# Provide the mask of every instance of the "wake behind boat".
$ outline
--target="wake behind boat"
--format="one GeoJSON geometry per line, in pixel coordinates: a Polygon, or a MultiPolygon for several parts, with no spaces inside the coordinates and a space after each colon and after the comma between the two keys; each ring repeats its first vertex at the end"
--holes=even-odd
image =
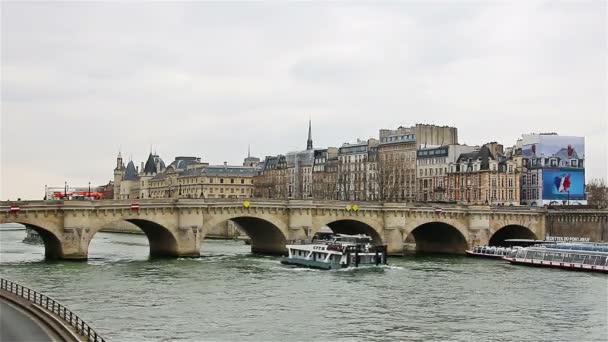
{"type": "Polygon", "coordinates": [[[303,267],[322,269],[327,270],[351,267],[368,266],[377,266],[383,264],[387,264],[387,250],[385,245],[381,246],[373,246],[371,237],[364,235],[329,234],[317,233],[310,242],[305,241],[298,244],[291,244],[286,246],[289,252],[288,256],[281,260],[281,264],[293,265],[303,267]]]}

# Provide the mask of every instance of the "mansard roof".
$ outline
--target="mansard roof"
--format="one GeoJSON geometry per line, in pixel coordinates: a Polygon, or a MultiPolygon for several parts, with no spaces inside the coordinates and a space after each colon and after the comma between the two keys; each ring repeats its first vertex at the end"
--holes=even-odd
{"type": "Polygon", "coordinates": [[[145,164],[145,166],[143,172],[147,174],[154,173],[160,173],[164,168],[165,170],[165,164],[163,160],[157,155],[150,153],[148,159],[145,164]],[[157,166],[158,164],[158,168],[157,170],[157,166]]]}
{"type": "Polygon", "coordinates": [[[131,161],[129,161],[129,163],[127,165],[124,176],[123,175],[123,180],[137,180],[139,179],[138,174],[133,162],[131,161]]]}
{"type": "Polygon", "coordinates": [[[168,166],[172,166],[177,170],[184,170],[186,169],[188,165],[199,162],[196,157],[176,157],[176,159],[168,166]]]}
{"type": "Polygon", "coordinates": [[[468,163],[470,159],[472,163],[478,159],[481,159],[481,163],[480,170],[489,170],[489,159],[495,159],[488,147],[484,145],[478,150],[473,152],[460,154],[459,159],[458,157],[457,163],[467,162],[468,163]]]}
{"type": "Polygon", "coordinates": [[[202,173],[209,176],[215,176],[238,177],[251,177],[257,175],[260,169],[251,167],[231,166],[218,165],[216,166],[209,166],[203,169],[202,173]]]}

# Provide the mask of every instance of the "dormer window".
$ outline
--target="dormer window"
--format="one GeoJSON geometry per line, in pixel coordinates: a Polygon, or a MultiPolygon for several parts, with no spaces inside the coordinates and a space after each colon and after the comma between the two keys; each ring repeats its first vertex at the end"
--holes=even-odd
{"type": "Polygon", "coordinates": [[[573,167],[577,167],[578,165],[578,160],[574,159],[570,161],[571,166],[573,167]]]}

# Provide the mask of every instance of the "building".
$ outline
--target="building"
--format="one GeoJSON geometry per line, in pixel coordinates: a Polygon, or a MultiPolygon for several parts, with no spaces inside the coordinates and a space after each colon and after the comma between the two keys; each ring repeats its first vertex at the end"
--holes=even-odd
{"type": "Polygon", "coordinates": [[[247,158],[244,159],[243,166],[250,167],[255,167],[253,168],[260,166],[260,158],[254,157],[252,157],[250,152],[250,148],[248,146],[248,154],[247,158]]]}
{"type": "Polygon", "coordinates": [[[439,202],[448,201],[447,191],[448,177],[448,168],[450,163],[455,163],[459,156],[463,153],[467,153],[475,151],[478,147],[463,145],[453,145],[433,146],[422,147],[417,150],[416,168],[417,182],[417,201],[430,202],[439,202]]]}
{"type": "Polygon", "coordinates": [[[313,172],[313,199],[334,200],[339,199],[338,178],[338,148],[334,147],[330,147],[326,149],[318,149],[314,151],[313,172]]]}
{"type": "Polygon", "coordinates": [[[114,183],[114,199],[177,198],[249,198],[253,196],[253,178],[259,171],[258,167],[221,165],[210,165],[195,157],[178,157],[167,167],[164,162],[158,155],[150,153],[145,165],[142,163],[141,171],[130,160],[125,168],[120,153],[117,159],[117,166],[114,171],[115,178],[114,183]]]}
{"type": "Polygon", "coordinates": [[[519,205],[520,199],[520,179],[521,171],[515,158],[504,155],[502,145],[495,143],[490,143],[484,145],[476,151],[460,154],[456,161],[448,164],[448,173],[447,192],[448,200],[467,204],[482,205],[506,205],[510,206],[519,205]]]}
{"type": "Polygon", "coordinates": [[[376,156],[379,143],[378,139],[370,139],[366,141],[359,140],[355,143],[346,143],[341,146],[338,151],[338,172],[337,183],[340,200],[349,200],[362,201],[377,200],[379,193],[379,187],[377,181],[377,174],[378,168],[376,156]]]}
{"type": "Polygon", "coordinates": [[[584,137],[566,136],[560,136],[555,133],[544,133],[542,134],[527,134],[522,136],[522,152],[524,171],[522,178],[522,204],[533,206],[560,205],[587,205],[585,190],[585,149],[584,137]]]}
{"type": "Polygon", "coordinates": [[[453,127],[422,124],[417,124],[411,127],[400,127],[394,130],[381,129],[379,133],[378,160],[378,179],[379,197],[384,200],[393,201],[404,201],[413,202],[418,198],[416,184],[416,159],[417,151],[420,146],[438,146],[454,144],[458,144],[457,128],[453,127]]]}
{"type": "Polygon", "coordinates": [[[287,197],[295,199],[305,199],[312,198],[312,194],[313,190],[312,185],[312,172],[314,160],[314,153],[311,129],[311,123],[309,120],[309,126],[307,144],[306,150],[294,152],[290,152],[285,155],[285,159],[287,164],[287,197]]]}
{"type": "Polygon", "coordinates": [[[279,199],[286,199],[288,195],[287,186],[287,164],[285,155],[280,155],[276,156],[266,156],[264,161],[261,166],[260,171],[254,178],[254,197],[260,198],[279,199]]]}

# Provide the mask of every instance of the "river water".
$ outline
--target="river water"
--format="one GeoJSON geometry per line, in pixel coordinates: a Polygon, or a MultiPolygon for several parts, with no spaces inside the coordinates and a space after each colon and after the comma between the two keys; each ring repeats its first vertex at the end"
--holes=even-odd
{"type": "Polygon", "coordinates": [[[44,262],[43,246],[23,244],[24,231],[0,231],[0,276],[40,291],[63,303],[83,318],[103,336],[112,341],[426,341],[607,341],[608,276],[597,274],[515,266],[501,261],[476,259],[457,256],[389,257],[389,267],[324,271],[293,268],[281,265],[278,257],[250,255],[248,246],[240,241],[206,240],[202,247],[202,257],[192,259],[149,259],[146,236],[99,233],[91,243],[89,260],[85,262],[44,262]]]}

